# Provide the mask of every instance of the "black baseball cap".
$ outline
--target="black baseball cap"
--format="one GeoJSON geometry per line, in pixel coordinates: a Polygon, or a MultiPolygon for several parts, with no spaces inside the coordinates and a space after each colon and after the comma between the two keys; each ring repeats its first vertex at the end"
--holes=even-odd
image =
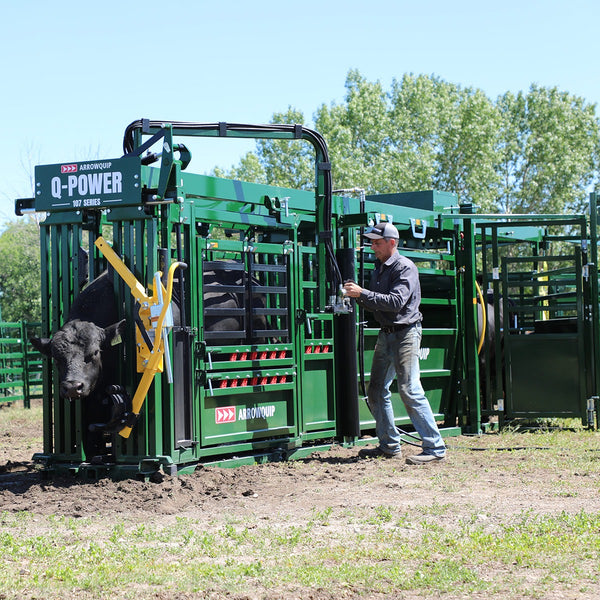
{"type": "Polygon", "coordinates": [[[399,234],[397,228],[392,224],[388,222],[382,222],[370,228],[365,234],[364,232],[364,237],[371,239],[381,239],[388,238],[399,239],[399,234]]]}

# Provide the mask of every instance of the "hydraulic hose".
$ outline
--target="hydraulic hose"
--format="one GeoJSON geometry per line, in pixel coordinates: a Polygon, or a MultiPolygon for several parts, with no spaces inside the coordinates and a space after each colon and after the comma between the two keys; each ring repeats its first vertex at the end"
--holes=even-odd
{"type": "Polygon", "coordinates": [[[323,232],[318,232],[318,242],[324,244],[328,279],[333,287],[331,295],[335,295],[337,290],[342,283],[341,273],[334,254],[331,223],[332,219],[332,178],[327,145],[324,139],[318,132],[298,124],[265,124],[257,125],[238,123],[206,123],[167,121],[160,120],[138,119],[129,124],[124,132],[123,149],[125,154],[131,154],[140,150],[135,148],[135,133],[138,129],[143,133],[150,135],[157,129],[156,136],[167,122],[176,134],[193,136],[200,135],[219,137],[245,137],[261,139],[304,139],[313,145],[317,154],[316,173],[322,175],[324,184],[323,189],[323,232]]]}
{"type": "MultiPolygon", "coordinates": [[[[365,375],[365,352],[364,341],[365,325],[364,308],[360,305],[358,305],[358,356],[359,380],[361,391],[363,397],[367,397],[365,375]]],[[[364,188],[356,187],[351,188],[337,189],[332,193],[339,194],[359,194],[359,210],[361,214],[365,214],[366,198],[366,192],[364,188]]],[[[358,280],[359,287],[365,288],[365,257],[364,246],[361,242],[359,249],[358,280]]],[[[365,229],[362,225],[359,229],[359,236],[362,243],[362,239],[365,229]]]]}

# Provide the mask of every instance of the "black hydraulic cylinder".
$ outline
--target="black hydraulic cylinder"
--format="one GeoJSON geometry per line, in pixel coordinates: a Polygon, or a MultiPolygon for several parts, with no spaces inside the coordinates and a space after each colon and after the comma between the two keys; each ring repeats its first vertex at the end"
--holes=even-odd
{"type": "MultiPolygon", "coordinates": [[[[337,383],[336,390],[338,414],[338,433],[344,437],[359,437],[360,431],[358,381],[357,354],[357,339],[356,304],[352,299],[352,312],[335,315],[335,330],[336,378],[337,383]]],[[[353,248],[337,249],[336,256],[343,280],[355,280],[355,252],[353,248]]]]}

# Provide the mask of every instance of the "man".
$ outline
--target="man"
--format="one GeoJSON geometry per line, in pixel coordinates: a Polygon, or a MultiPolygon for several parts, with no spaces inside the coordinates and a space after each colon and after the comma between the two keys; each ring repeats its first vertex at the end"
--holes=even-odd
{"type": "Polygon", "coordinates": [[[422,441],[422,453],[405,459],[407,464],[420,465],[439,461],[445,458],[446,449],[421,383],[418,353],[422,335],[422,316],[419,310],[421,295],[417,266],[411,261],[397,252],[399,236],[398,230],[390,223],[379,223],[363,235],[369,239],[376,258],[375,268],[372,274],[369,291],[352,282],[346,282],[343,287],[347,295],[372,312],[381,327],[374,353],[368,391],[368,403],[376,423],[376,433],[380,444],[374,449],[364,449],[359,452],[360,457],[380,457],[401,458],[401,435],[395,426],[390,387],[396,375],[399,393],[414,426],[422,441]]]}

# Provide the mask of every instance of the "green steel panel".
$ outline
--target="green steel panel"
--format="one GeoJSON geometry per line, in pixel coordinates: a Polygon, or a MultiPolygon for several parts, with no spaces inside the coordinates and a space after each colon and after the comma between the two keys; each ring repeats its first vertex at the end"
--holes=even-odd
{"type": "Polygon", "coordinates": [[[278,435],[288,435],[293,434],[295,430],[293,409],[294,399],[294,389],[280,389],[288,386],[275,386],[273,391],[254,392],[250,394],[229,394],[221,396],[205,395],[201,415],[203,427],[201,440],[203,446],[253,440],[278,435]]]}
{"type": "Polygon", "coordinates": [[[504,418],[581,418],[584,423],[588,421],[586,399],[594,395],[591,372],[591,346],[589,320],[583,317],[590,312],[586,279],[583,275],[583,267],[586,263],[585,245],[568,247],[571,253],[562,255],[502,257],[502,293],[507,298],[511,296],[515,305],[507,309],[519,319],[519,330],[509,327],[505,306],[504,344],[508,378],[507,385],[504,418]],[[512,264],[519,265],[519,274],[507,273],[512,264]],[[568,282],[569,292],[554,293],[558,289],[563,289],[568,282]],[[522,271],[529,268],[534,269],[531,274],[522,271]],[[558,268],[547,268],[558,264],[558,268]]]}
{"type": "Polygon", "coordinates": [[[446,412],[450,386],[451,386],[450,371],[443,373],[431,373],[427,376],[423,374],[421,380],[425,393],[434,414],[438,420],[443,419],[446,412]]]}
{"type": "Polygon", "coordinates": [[[579,340],[577,335],[561,334],[532,334],[521,336],[514,336],[510,341],[510,393],[507,399],[506,418],[583,417],[585,413],[585,398],[582,397],[581,372],[582,367],[579,356],[579,340]]]}
{"type": "Polygon", "coordinates": [[[303,395],[302,400],[302,432],[329,429],[335,425],[335,412],[333,401],[335,397],[334,380],[334,354],[310,354],[305,357],[302,384],[303,395]]]}
{"type": "MultiPolygon", "coordinates": [[[[440,328],[430,329],[424,328],[419,356],[421,371],[421,381],[427,398],[434,414],[438,420],[446,415],[449,405],[449,397],[452,386],[452,376],[455,371],[456,360],[455,351],[457,330],[448,328],[440,328]]],[[[411,424],[403,403],[397,391],[397,385],[395,379],[391,387],[392,395],[392,402],[397,425],[411,424]]],[[[371,364],[374,348],[379,331],[375,329],[368,329],[365,333],[365,360],[367,367],[371,364]]],[[[361,403],[360,410],[361,430],[368,430],[374,428],[374,421],[366,403],[361,403]]],[[[366,376],[367,388],[370,374],[367,370],[366,376]]]]}
{"type": "Polygon", "coordinates": [[[457,194],[447,192],[433,191],[410,192],[373,195],[368,195],[366,199],[377,203],[431,211],[437,210],[442,211],[447,210],[452,207],[458,208],[459,203],[457,194]]]}
{"type": "MultiPolygon", "coordinates": [[[[269,212],[267,198],[287,199],[288,211],[304,211],[310,214],[314,213],[315,205],[315,193],[311,192],[267,185],[225,179],[186,172],[182,172],[181,176],[185,197],[208,210],[214,209],[225,210],[229,212],[239,212],[241,204],[246,205],[254,205],[252,212],[256,214],[275,215],[281,211],[273,209],[269,212]]],[[[149,169],[149,171],[156,171],[156,169],[149,169]]]]}

